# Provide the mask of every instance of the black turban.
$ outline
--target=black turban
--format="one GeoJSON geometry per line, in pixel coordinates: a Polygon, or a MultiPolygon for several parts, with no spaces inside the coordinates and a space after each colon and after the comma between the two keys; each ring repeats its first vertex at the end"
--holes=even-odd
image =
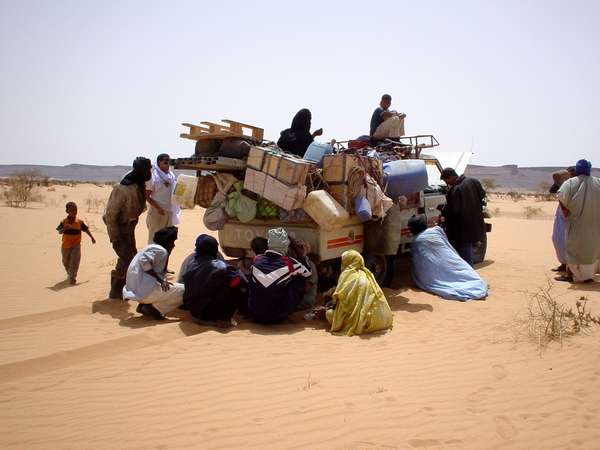
{"type": "Polygon", "coordinates": [[[409,219],[408,224],[409,228],[414,237],[427,229],[427,223],[425,217],[422,215],[418,215],[416,216],[414,215],[409,219]]]}
{"type": "Polygon", "coordinates": [[[153,239],[154,243],[166,248],[171,244],[174,243],[177,238],[178,232],[178,228],[174,226],[170,226],[162,229],[156,232],[153,239]]]}

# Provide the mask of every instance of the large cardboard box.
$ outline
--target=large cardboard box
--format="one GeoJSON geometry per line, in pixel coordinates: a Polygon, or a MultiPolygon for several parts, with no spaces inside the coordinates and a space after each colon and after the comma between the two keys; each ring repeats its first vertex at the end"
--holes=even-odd
{"type": "Polygon", "coordinates": [[[263,172],[254,169],[248,168],[246,170],[244,182],[244,189],[255,193],[259,195],[259,196],[263,196],[266,180],[267,174],[263,172]]]}
{"type": "Polygon", "coordinates": [[[270,154],[265,157],[265,160],[263,170],[273,177],[287,184],[294,185],[305,184],[309,171],[314,165],[312,163],[299,158],[294,158],[286,155],[276,154],[270,154]]]}
{"type": "Polygon", "coordinates": [[[313,163],[300,159],[285,156],[281,158],[278,171],[276,178],[285,183],[294,185],[305,184],[310,169],[314,167],[313,163]]]}
{"type": "Polygon", "coordinates": [[[265,162],[263,166],[263,171],[272,176],[276,177],[278,171],[281,158],[279,154],[271,153],[265,156],[265,162]]]}
{"type": "MultiPolygon", "coordinates": [[[[357,156],[350,154],[339,154],[335,155],[326,155],[323,159],[323,178],[328,183],[344,183],[348,181],[348,176],[353,167],[361,164],[357,156]]],[[[376,171],[380,173],[382,172],[382,161],[372,158],[362,158],[365,165],[372,168],[376,171]]]]}
{"type": "Polygon", "coordinates": [[[280,181],[270,175],[266,175],[266,179],[262,196],[284,209],[289,211],[290,210],[302,207],[302,205],[306,196],[306,185],[301,185],[291,186],[280,181]]]}
{"type": "Polygon", "coordinates": [[[273,154],[268,148],[252,146],[249,152],[247,160],[247,167],[261,171],[264,167],[267,155],[273,154]]]}

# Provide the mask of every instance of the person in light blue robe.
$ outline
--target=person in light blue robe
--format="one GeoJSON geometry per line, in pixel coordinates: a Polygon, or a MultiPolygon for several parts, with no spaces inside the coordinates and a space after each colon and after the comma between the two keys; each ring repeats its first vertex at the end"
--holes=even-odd
{"type": "Polygon", "coordinates": [[[412,272],[413,278],[418,287],[446,299],[463,301],[484,299],[488,294],[488,287],[486,283],[468,263],[463,260],[449,242],[443,229],[437,226],[428,229],[424,216],[413,216],[408,224],[414,239],[411,245],[412,265],[412,272]]]}

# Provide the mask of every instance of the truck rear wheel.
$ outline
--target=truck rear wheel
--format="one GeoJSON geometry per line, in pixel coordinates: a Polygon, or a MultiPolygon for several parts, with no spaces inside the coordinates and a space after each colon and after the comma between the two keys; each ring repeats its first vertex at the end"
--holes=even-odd
{"type": "Polygon", "coordinates": [[[487,233],[484,233],[482,239],[477,243],[473,245],[473,263],[476,264],[483,262],[485,258],[487,247],[487,233]]]}

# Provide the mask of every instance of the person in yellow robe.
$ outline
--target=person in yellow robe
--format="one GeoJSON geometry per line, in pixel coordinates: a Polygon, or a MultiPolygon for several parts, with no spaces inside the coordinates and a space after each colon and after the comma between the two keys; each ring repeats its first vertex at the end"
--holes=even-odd
{"type": "Polygon", "coordinates": [[[331,300],[335,307],[326,311],[326,317],[331,326],[331,333],[348,336],[364,334],[392,328],[393,316],[391,310],[382,290],[377,283],[373,275],[365,266],[363,258],[356,250],[350,250],[342,253],[341,272],[331,300]]]}

